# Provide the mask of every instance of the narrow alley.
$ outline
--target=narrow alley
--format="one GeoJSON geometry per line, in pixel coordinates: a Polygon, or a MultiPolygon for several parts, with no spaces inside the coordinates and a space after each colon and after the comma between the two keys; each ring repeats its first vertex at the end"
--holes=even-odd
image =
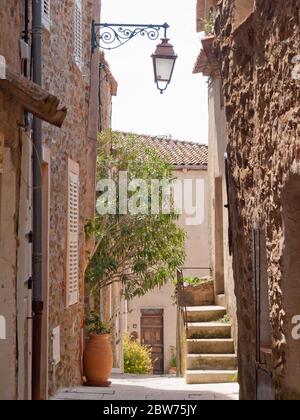
{"type": "Polygon", "coordinates": [[[239,396],[239,389],[238,384],[234,383],[193,385],[187,385],[183,378],[170,377],[166,376],[124,375],[113,375],[111,379],[113,385],[109,388],[76,387],[60,390],[51,400],[85,400],[136,401],[149,400],[162,401],[183,400],[181,401],[222,400],[238,400],[239,396]]]}
{"type": "MultiPolygon", "coordinates": [[[[200,400],[264,401],[300,400],[300,0],[1,0],[0,15],[0,401],[96,401],[98,415],[108,400],[112,411],[126,400],[129,408],[140,400],[141,414],[146,401],[157,401],[157,416],[166,401],[194,401],[193,417],[201,411],[200,400]]],[[[192,405],[183,402],[183,409],[192,405]]]]}

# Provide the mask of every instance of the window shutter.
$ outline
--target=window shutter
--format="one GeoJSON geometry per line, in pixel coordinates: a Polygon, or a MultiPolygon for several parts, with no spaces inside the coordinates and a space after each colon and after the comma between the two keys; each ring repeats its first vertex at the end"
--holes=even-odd
{"type": "Polygon", "coordinates": [[[77,65],[81,68],[83,65],[83,51],[82,32],[83,28],[82,27],[82,0],[75,0],[74,25],[74,60],[77,65]]]}
{"type": "Polygon", "coordinates": [[[75,162],[69,161],[68,191],[68,251],[67,274],[67,303],[69,307],[79,302],[79,297],[79,166],[75,162]]]}
{"type": "Polygon", "coordinates": [[[50,29],[51,21],[51,0],[42,0],[42,22],[45,28],[50,29]]]}

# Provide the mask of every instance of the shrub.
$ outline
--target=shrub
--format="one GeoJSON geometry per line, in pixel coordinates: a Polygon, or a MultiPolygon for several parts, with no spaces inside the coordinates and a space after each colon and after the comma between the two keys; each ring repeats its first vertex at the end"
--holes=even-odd
{"type": "Polygon", "coordinates": [[[184,277],[183,279],[183,283],[188,286],[191,285],[191,286],[195,285],[195,286],[203,284],[209,281],[211,279],[207,278],[191,277],[184,277]]]}
{"type": "Polygon", "coordinates": [[[88,333],[93,334],[102,335],[106,334],[110,334],[110,330],[108,326],[103,322],[101,320],[100,316],[95,311],[91,311],[87,316],[84,323],[88,332],[88,333]]]}
{"type": "Polygon", "coordinates": [[[153,369],[151,350],[151,348],[130,339],[129,335],[126,335],[124,341],[124,369],[125,373],[136,374],[148,374],[152,373],[153,369]]]}
{"type": "Polygon", "coordinates": [[[177,366],[177,365],[176,348],[172,346],[171,347],[171,355],[170,368],[176,368],[177,366]]]}

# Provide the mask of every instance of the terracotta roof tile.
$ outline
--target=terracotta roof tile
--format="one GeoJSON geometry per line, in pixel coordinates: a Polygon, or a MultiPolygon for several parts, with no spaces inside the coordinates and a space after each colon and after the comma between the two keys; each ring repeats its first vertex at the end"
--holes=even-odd
{"type": "MultiPolygon", "coordinates": [[[[184,141],[171,139],[163,136],[153,136],[136,134],[137,136],[145,146],[155,149],[167,162],[175,166],[180,167],[199,167],[206,169],[208,164],[208,147],[207,145],[194,142],[184,141]]],[[[124,133],[125,135],[129,133],[124,133]]]]}

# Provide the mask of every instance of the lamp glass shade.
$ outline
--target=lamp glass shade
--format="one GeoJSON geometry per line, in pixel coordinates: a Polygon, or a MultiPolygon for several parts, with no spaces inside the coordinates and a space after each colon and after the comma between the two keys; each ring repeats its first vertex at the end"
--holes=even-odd
{"type": "Polygon", "coordinates": [[[169,82],[171,79],[175,62],[175,58],[155,58],[156,76],[156,81],[165,81],[169,82]]]}

